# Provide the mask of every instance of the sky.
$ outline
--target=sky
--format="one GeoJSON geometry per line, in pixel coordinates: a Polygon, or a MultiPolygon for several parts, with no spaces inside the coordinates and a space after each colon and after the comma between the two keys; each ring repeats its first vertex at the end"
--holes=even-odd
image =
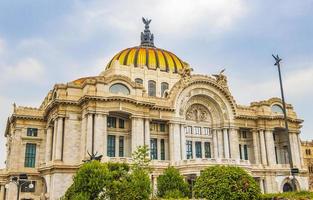
{"type": "Polygon", "coordinates": [[[0,166],[3,166],[5,158],[5,146],[6,140],[4,135],[7,118],[12,112],[14,103],[23,106],[38,107],[50,89],[57,83],[65,83],[81,77],[97,75],[101,72],[112,57],[122,49],[138,45],[140,41],[140,33],[144,27],[140,17],[152,18],[150,29],[154,35],[154,41],[156,46],[173,52],[184,61],[188,62],[197,74],[214,74],[225,68],[229,86],[237,104],[248,105],[252,102],[268,99],[272,97],[280,97],[280,93],[277,69],[274,65],[272,54],[279,54],[283,60],[281,64],[285,93],[286,102],[292,104],[299,117],[304,120],[301,137],[304,141],[313,139],[313,17],[313,0],[278,0],[274,1],[264,0],[116,0],[76,0],[58,1],[26,0],[28,1],[0,0],[0,7],[0,166]]]}

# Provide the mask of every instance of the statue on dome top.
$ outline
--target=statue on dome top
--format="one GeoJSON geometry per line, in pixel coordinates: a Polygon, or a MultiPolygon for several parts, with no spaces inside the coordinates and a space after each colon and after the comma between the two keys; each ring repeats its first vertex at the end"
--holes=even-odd
{"type": "Polygon", "coordinates": [[[227,87],[227,77],[224,75],[225,69],[222,70],[218,73],[220,74],[213,74],[212,77],[213,75],[216,79],[216,82],[221,85],[225,87],[226,85],[227,87]]]}
{"type": "Polygon", "coordinates": [[[153,33],[152,35],[149,29],[149,24],[150,24],[152,20],[150,19],[149,19],[142,17],[142,20],[145,25],[145,29],[144,32],[141,32],[141,45],[143,46],[147,46],[154,47],[154,38],[153,33]]]}

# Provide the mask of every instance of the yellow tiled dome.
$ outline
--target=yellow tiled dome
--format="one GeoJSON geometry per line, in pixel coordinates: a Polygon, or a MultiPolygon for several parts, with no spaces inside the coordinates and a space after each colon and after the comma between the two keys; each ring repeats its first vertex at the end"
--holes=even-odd
{"type": "Polygon", "coordinates": [[[141,46],[129,48],[123,50],[116,54],[107,66],[106,69],[109,69],[113,65],[114,61],[118,61],[120,65],[124,65],[128,66],[137,67],[147,66],[149,70],[150,69],[155,70],[159,67],[161,71],[170,71],[174,73],[178,73],[185,67],[188,65],[185,63],[174,54],[168,51],[154,47],[146,46],[141,46]]]}

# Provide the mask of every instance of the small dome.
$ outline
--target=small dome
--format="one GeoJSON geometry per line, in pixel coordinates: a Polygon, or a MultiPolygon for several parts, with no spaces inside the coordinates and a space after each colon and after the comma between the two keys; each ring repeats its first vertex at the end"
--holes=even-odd
{"type": "Polygon", "coordinates": [[[185,67],[188,65],[185,63],[174,54],[168,51],[161,49],[153,47],[143,46],[139,46],[125,49],[116,54],[107,66],[106,69],[110,68],[113,65],[114,61],[118,61],[120,65],[125,65],[129,66],[138,67],[146,66],[150,69],[156,70],[158,67],[162,71],[170,71],[174,73],[178,73],[185,67]]]}
{"type": "Polygon", "coordinates": [[[165,50],[158,48],[154,47],[154,35],[150,32],[149,28],[150,20],[143,18],[143,23],[145,24],[145,28],[144,32],[141,32],[141,45],[134,47],[125,49],[121,51],[113,57],[107,66],[106,69],[110,68],[114,65],[115,61],[118,61],[120,65],[135,67],[140,67],[147,66],[148,69],[155,70],[158,68],[162,71],[177,73],[181,72],[185,68],[189,68],[188,64],[179,59],[175,54],[165,50]]]}

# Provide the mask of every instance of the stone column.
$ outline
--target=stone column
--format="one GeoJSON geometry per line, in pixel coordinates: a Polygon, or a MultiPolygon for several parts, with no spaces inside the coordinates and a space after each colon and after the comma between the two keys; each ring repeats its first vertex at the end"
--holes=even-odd
{"type": "Polygon", "coordinates": [[[186,139],[184,130],[184,126],[182,123],[180,126],[180,136],[181,140],[180,144],[181,148],[181,160],[186,160],[186,139]]]}
{"type": "Polygon", "coordinates": [[[202,158],[205,158],[205,142],[203,142],[205,141],[201,142],[201,148],[202,154],[202,158]]]}
{"type": "Polygon", "coordinates": [[[259,130],[260,147],[261,149],[261,160],[263,165],[267,165],[267,159],[266,150],[265,141],[264,130],[259,130]]]}
{"type": "Polygon", "coordinates": [[[144,123],[142,118],[134,117],[131,118],[132,122],[132,130],[131,134],[132,152],[136,151],[137,147],[139,146],[143,146],[144,144],[144,129],[143,125],[144,123]]]}
{"type": "Polygon", "coordinates": [[[87,123],[86,140],[86,153],[85,157],[89,158],[88,151],[90,155],[92,153],[93,139],[93,135],[92,131],[93,127],[93,114],[88,113],[87,116],[87,123]]]}
{"type": "Polygon", "coordinates": [[[84,160],[85,159],[87,154],[86,151],[87,147],[86,149],[86,145],[87,129],[87,114],[86,116],[83,112],[82,116],[81,125],[81,143],[80,147],[81,153],[81,160],[84,160]]]}
{"type": "Polygon", "coordinates": [[[212,129],[213,139],[213,151],[214,155],[213,156],[215,159],[219,157],[218,146],[218,144],[217,131],[215,128],[213,131],[212,129]]]}
{"type": "Polygon", "coordinates": [[[298,168],[301,168],[301,161],[300,157],[302,156],[301,153],[300,149],[298,145],[298,138],[297,133],[295,133],[289,132],[291,147],[292,157],[293,161],[293,165],[298,168]]]}
{"type": "Polygon", "coordinates": [[[51,153],[52,137],[52,127],[49,126],[46,131],[46,139],[45,154],[45,160],[46,164],[50,161],[51,155],[52,151],[51,153]]]}
{"type": "Polygon", "coordinates": [[[236,128],[231,128],[229,134],[230,146],[231,158],[234,159],[238,160],[240,159],[239,150],[239,141],[238,130],[234,129],[236,128]]]}
{"type": "Polygon", "coordinates": [[[219,155],[217,156],[220,158],[224,158],[224,154],[223,139],[223,131],[222,129],[218,129],[217,132],[218,148],[219,155]]]}
{"type": "Polygon", "coordinates": [[[97,155],[104,155],[107,153],[104,151],[104,147],[107,145],[103,142],[105,142],[105,137],[107,137],[105,130],[106,126],[107,126],[106,115],[104,114],[97,114],[96,113],[95,118],[94,139],[94,153],[97,153],[97,155]]]}
{"type": "Polygon", "coordinates": [[[57,133],[58,121],[56,118],[53,123],[53,128],[54,126],[53,131],[53,137],[52,146],[53,144],[52,153],[52,160],[55,160],[56,152],[56,145],[57,137],[56,139],[57,133]]]}
{"type": "Polygon", "coordinates": [[[61,160],[62,158],[62,145],[63,129],[63,119],[64,118],[60,117],[56,120],[58,121],[57,123],[56,142],[55,149],[56,147],[55,152],[55,160],[61,160]]]}
{"type": "Polygon", "coordinates": [[[144,141],[145,139],[144,145],[148,146],[149,149],[150,147],[150,120],[148,119],[144,119],[144,124],[145,122],[144,128],[145,126],[144,135],[144,141]]]}
{"type": "Polygon", "coordinates": [[[255,164],[260,164],[259,148],[258,135],[257,131],[255,130],[252,131],[253,143],[253,150],[254,154],[255,164]]]}
{"type": "Polygon", "coordinates": [[[230,158],[229,147],[229,140],[228,133],[228,129],[224,128],[223,131],[223,135],[224,151],[224,157],[226,158],[230,158]]]}
{"type": "Polygon", "coordinates": [[[268,165],[271,166],[275,164],[276,164],[275,157],[275,148],[274,144],[273,131],[271,130],[265,130],[266,146],[267,155],[268,165]]]}
{"type": "Polygon", "coordinates": [[[170,153],[169,151],[170,156],[170,160],[173,161],[177,161],[181,159],[181,147],[180,130],[180,124],[176,123],[170,123],[169,126],[169,147],[170,153]]]}

